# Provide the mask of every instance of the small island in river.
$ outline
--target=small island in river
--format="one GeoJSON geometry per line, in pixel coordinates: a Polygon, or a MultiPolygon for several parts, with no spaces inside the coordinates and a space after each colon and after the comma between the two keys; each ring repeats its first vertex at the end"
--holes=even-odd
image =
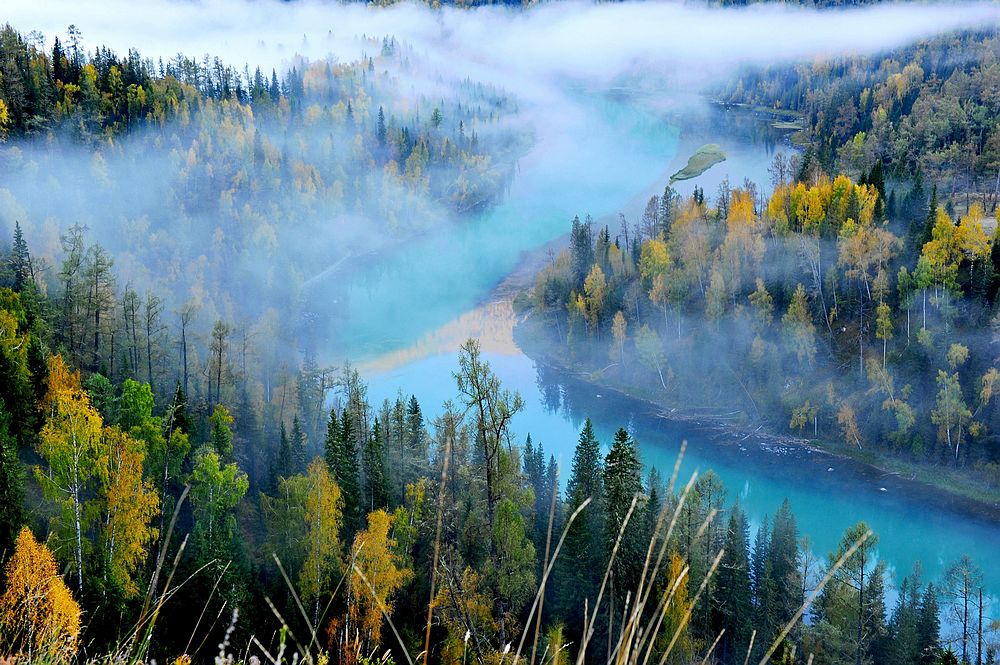
{"type": "Polygon", "coordinates": [[[694,153],[689,158],[685,167],[670,176],[670,183],[694,178],[702,174],[714,165],[726,160],[726,156],[718,144],[707,144],[702,146],[694,153]]]}

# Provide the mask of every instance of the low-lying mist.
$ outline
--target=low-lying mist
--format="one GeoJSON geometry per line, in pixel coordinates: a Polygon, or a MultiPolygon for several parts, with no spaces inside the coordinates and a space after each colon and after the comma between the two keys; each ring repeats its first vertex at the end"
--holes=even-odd
{"type": "MultiPolygon", "coordinates": [[[[667,107],[676,119],[703,110],[696,93],[738,66],[886,51],[941,32],[996,25],[1000,10],[993,4],[890,4],[860,9],[821,11],[771,5],[726,10],[672,2],[601,4],[562,1],[518,10],[491,7],[465,10],[405,3],[386,8],[319,2],[246,1],[129,3],[118,0],[86,6],[60,1],[7,3],[5,20],[49,49],[57,35],[68,45],[67,21],[80,30],[84,50],[105,44],[121,54],[133,48],[156,63],[210,54],[244,71],[248,83],[254,69],[307,72],[325,68],[340,89],[331,90],[313,80],[313,106],[290,111],[285,124],[274,124],[218,106],[193,111],[190,127],[151,127],[118,142],[73,146],[71,141],[31,139],[8,145],[0,185],[0,215],[8,233],[19,220],[36,252],[59,264],[59,235],[75,222],[88,225],[88,237],[119,252],[118,281],[138,289],[167,285],[176,306],[193,299],[206,307],[205,318],[256,320],[270,307],[287,316],[303,285],[311,286],[309,308],[349,329],[344,303],[323,288],[328,283],[341,286],[358,265],[379,270],[377,251],[417,235],[441,234],[472,212],[495,206],[499,199],[475,193],[455,202],[484,178],[492,192],[507,192],[515,160],[520,160],[516,180],[531,183],[530,191],[560,202],[556,212],[607,214],[662,176],[661,169],[613,175],[635,185],[617,204],[627,185],[578,202],[581,186],[591,187],[612,170],[650,165],[669,152],[661,147],[637,162],[579,150],[580,144],[620,141],[617,114],[595,112],[593,102],[612,89],[628,89],[654,116],[667,107]],[[444,112],[430,133],[479,155],[486,161],[459,158],[439,167],[422,164],[415,175],[405,162],[410,143],[395,161],[362,140],[364,132],[374,134],[380,105],[391,128],[429,128],[434,108],[444,112]],[[432,167],[443,169],[441,191],[434,192],[432,167]],[[368,77],[378,78],[381,96],[371,100],[368,77]],[[260,169],[234,168],[244,159],[260,169]]],[[[475,286],[468,298],[481,297],[518,252],[531,249],[562,233],[566,220],[556,220],[545,233],[488,234],[488,243],[507,243],[499,261],[456,262],[464,270],[486,270],[481,280],[441,271],[440,255],[409,257],[408,266],[433,262],[434,270],[416,269],[393,286],[397,303],[447,300],[456,281],[475,286]]],[[[391,328],[411,317],[395,306],[378,310],[391,328]]],[[[542,212],[534,200],[514,210],[519,218],[542,212]]],[[[463,253],[476,237],[443,248],[463,253]]]]}

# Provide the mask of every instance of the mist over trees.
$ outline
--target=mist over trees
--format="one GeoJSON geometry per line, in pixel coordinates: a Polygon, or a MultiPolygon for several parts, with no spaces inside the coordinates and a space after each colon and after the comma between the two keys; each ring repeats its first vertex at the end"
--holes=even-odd
{"type": "MultiPolygon", "coordinates": [[[[430,404],[408,386],[379,403],[336,343],[347,274],[427,233],[448,233],[502,202],[535,136],[512,89],[438,74],[412,46],[391,36],[355,38],[365,56],[349,62],[294,57],[282,71],[229,65],[221,57],[153,59],[87,46],[75,26],[53,44],[5,25],[0,31],[0,219],[8,230],[0,256],[0,662],[132,662],[489,663],[813,663],[886,665],[996,662],[997,637],[981,562],[959,556],[940,579],[890,568],[869,525],[859,521],[826,553],[811,548],[787,499],[756,520],[714,472],[648,468],[628,422],[603,441],[589,418],[583,419],[570,465],[561,469],[550,442],[523,430],[524,397],[502,381],[475,338],[457,348],[444,405],[430,404]]],[[[568,249],[552,257],[529,292],[515,296],[519,339],[530,352],[660,406],[693,409],[728,425],[789,433],[943,478],[978,498],[995,496],[1000,480],[1000,366],[992,350],[1000,276],[995,150],[998,134],[995,34],[979,32],[928,41],[893,58],[865,58],[746,70],[717,94],[723,101],[794,114],[803,150],[774,156],[770,183],[741,182],[683,196],[669,186],[618,228],[577,217],[568,224],[568,249]]],[[[556,106],[537,117],[561,122],[556,106]]]]}
{"type": "MultiPolygon", "coordinates": [[[[373,55],[349,64],[297,61],[285,74],[238,71],[216,59],[194,60],[179,56],[167,63],[145,60],[134,50],[124,59],[102,48],[88,55],[79,43],[43,50],[8,26],[0,33],[0,58],[11,73],[0,80],[0,98],[6,99],[6,135],[0,214],[11,224],[19,221],[26,238],[48,258],[63,250],[69,255],[64,266],[31,266],[46,290],[59,272],[63,290],[94,289],[93,322],[106,330],[88,336],[89,367],[119,362],[107,347],[116,314],[109,310],[110,273],[107,256],[88,257],[90,275],[81,271],[86,252],[110,253],[128,281],[116,287],[136,291],[133,301],[145,305],[150,285],[166,284],[145,323],[154,331],[177,309],[195,321],[225,320],[234,336],[253,336],[246,328],[282,318],[296,320],[312,307],[299,301],[301,286],[314,278],[335,289],[337,273],[359,264],[370,252],[461,221],[462,217],[493,206],[504,194],[529,137],[505,121],[518,109],[515,101],[502,91],[472,82],[441,83],[438,98],[403,90],[397,76],[420,66],[416,56],[390,37],[363,41],[373,55]]],[[[135,344],[143,308],[132,303],[119,313],[128,318],[130,344],[135,344]]],[[[83,338],[71,330],[70,353],[83,354],[83,338]]]]}
{"type": "Polygon", "coordinates": [[[636,386],[651,400],[682,408],[711,408],[717,414],[744,424],[766,422],[776,429],[839,440],[854,448],[873,448],[911,460],[962,469],[962,477],[987,485],[996,485],[994,376],[991,335],[982,329],[992,319],[997,269],[997,240],[984,230],[985,214],[978,203],[954,221],[933,199],[927,202],[919,182],[904,190],[901,206],[885,207],[879,164],[858,184],[843,176],[816,175],[811,182],[778,182],[771,197],[760,196],[752,182],[731,190],[723,184],[710,208],[699,193],[682,201],[669,189],[651,200],[641,225],[635,225],[626,247],[624,229],[615,235],[589,221],[574,220],[570,246],[540,274],[531,299],[536,315],[522,336],[530,347],[537,337],[557,344],[551,351],[592,367],[615,384],[636,386]]]}

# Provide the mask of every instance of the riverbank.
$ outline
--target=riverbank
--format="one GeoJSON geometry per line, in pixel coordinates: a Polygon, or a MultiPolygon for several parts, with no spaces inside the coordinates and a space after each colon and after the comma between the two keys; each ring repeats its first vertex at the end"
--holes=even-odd
{"type": "Polygon", "coordinates": [[[784,454],[789,448],[808,453],[810,463],[822,468],[824,459],[841,471],[853,474],[881,491],[902,495],[915,502],[926,501],[943,508],[993,524],[1000,524],[1000,495],[986,487],[970,484],[968,477],[959,475],[955,470],[918,464],[884,456],[871,450],[854,448],[832,440],[803,438],[779,431],[773,424],[754,419],[737,418],[731,409],[679,403],[668,403],[638,386],[615,381],[607,368],[582,367],[570,361],[564,350],[547,340],[547,332],[533,310],[528,309],[521,312],[513,331],[514,341],[518,348],[537,365],[562,374],[595,390],[635,404],[666,421],[684,424],[722,446],[739,446],[742,450],[752,445],[765,452],[784,454]]]}

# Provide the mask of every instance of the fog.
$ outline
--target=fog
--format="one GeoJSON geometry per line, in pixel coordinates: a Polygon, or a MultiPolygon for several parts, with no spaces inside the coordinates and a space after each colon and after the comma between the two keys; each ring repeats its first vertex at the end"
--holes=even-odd
{"type": "Polygon", "coordinates": [[[392,35],[414,46],[443,70],[477,80],[543,84],[544,79],[566,76],[591,83],[607,82],[637,66],[664,68],[678,72],[743,63],[768,64],[782,60],[878,51],[897,47],[925,36],[963,28],[982,28],[998,22],[1000,9],[990,3],[936,4],[887,4],[841,11],[820,11],[775,4],[723,9],[673,2],[588,3],[558,2],[539,5],[526,12],[497,7],[428,9],[425,5],[405,3],[379,9],[360,4],[232,0],[134,3],[118,0],[82,5],[72,0],[51,0],[44,3],[18,0],[5,3],[5,19],[20,30],[38,30],[49,39],[65,32],[68,20],[78,27],[89,45],[103,44],[123,53],[135,47],[147,56],[168,58],[180,52],[193,56],[209,53],[222,56],[231,64],[281,68],[296,55],[350,61],[366,50],[353,39],[360,35],[392,35]]]}
{"type": "MultiPolygon", "coordinates": [[[[467,225],[464,214],[419,191],[402,191],[389,178],[364,186],[382,170],[347,158],[354,131],[329,127],[324,115],[290,139],[287,130],[253,120],[276,151],[305,159],[332,188],[335,168],[345,168],[344,182],[361,181],[359,200],[332,204],[327,190],[305,200],[236,173],[228,201],[254,196],[252,220],[235,206],[240,232],[220,237],[216,218],[219,194],[182,168],[187,148],[207,144],[196,128],[179,134],[169,126],[119,141],[117,147],[67,147],[67,142],[21,142],[6,157],[6,173],[0,180],[0,218],[8,229],[19,219],[38,253],[59,261],[58,233],[77,221],[90,226],[90,237],[119,252],[118,280],[140,288],[158,287],[176,304],[194,298],[209,306],[204,316],[255,320],[267,306],[300,303],[307,285],[308,310],[336,320],[338,333],[326,343],[328,353],[346,337],[363,338],[366,354],[401,347],[476,305],[526,252],[563,235],[573,214],[612,215],[657,189],[699,136],[681,136],[684,117],[705,113],[698,92],[736,67],[878,52],[951,30],[996,25],[1000,9],[993,4],[889,4],[852,10],[820,11],[770,4],[730,10],[667,2],[597,4],[569,2],[543,4],[524,11],[493,7],[464,10],[405,3],[382,9],[356,4],[230,0],[207,2],[79,2],[18,0],[5,3],[4,20],[50,47],[56,35],[66,44],[68,24],[77,26],[87,52],[103,44],[122,54],[133,48],[154,61],[211,54],[240,70],[302,68],[310,62],[350,63],[375,55],[381,105],[402,126],[425,124],[434,106],[446,106],[442,136],[457,137],[459,118],[479,135],[501,181],[519,163],[507,201],[492,215],[467,225]],[[311,147],[327,140],[337,157],[331,162],[311,157],[311,147]],[[393,56],[378,58],[383,36],[401,44],[393,56]],[[470,95],[466,81],[496,86],[470,95]],[[488,104],[500,98],[506,107],[495,115],[488,104]],[[531,144],[526,152],[512,147],[519,139],[531,144]],[[172,213],[174,206],[184,210],[182,225],[172,213]],[[419,244],[390,248],[419,236],[419,244]],[[377,202],[362,195],[377,190],[377,202]],[[376,330],[394,333],[373,339],[376,330]]],[[[732,147],[741,158],[715,168],[698,182],[710,190],[724,174],[739,183],[745,175],[761,181],[768,153],[732,147]]],[[[357,121],[374,125],[375,106],[357,121]]],[[[223,154],[211,166],[218,169],[229,165],[223,154]]],[[[221,150],[227,142],[217,137],[207,143],[221,150]]]]}

